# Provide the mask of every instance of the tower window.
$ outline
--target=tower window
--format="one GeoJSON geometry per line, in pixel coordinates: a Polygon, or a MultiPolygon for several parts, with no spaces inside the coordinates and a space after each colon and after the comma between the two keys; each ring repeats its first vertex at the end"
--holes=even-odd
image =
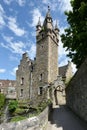
{"type": "Polygon", "coordinates": [[[42,72],[39,77],[39,81],[42,81],[42,72]]]}
{"type": "Polygon", "coordinates": [[[39,87],[38,91],[38,95],[42,95],[43,93],[43,87],[39,87]]]}
{"type": "Polygon", "coordinates": [[[23,97],[23,89],[21,89],[20,96],[23,97]]]}
{"type": "Polygon", "coordinates": [[[21,81],[21,85],[25,84],[24,83],[24,78],[22,76],[21,81]]]}

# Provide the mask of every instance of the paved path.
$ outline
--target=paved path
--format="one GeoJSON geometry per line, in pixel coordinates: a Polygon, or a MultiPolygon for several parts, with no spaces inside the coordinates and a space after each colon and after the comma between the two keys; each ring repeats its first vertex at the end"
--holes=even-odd
{"type": "Polygon", "coordinates": [[[49,120],[51,120],[48,122],[47,129],[45,130],[87,130],[87,124],[85,123],[81,120],[73,113],[68,109],[70,108],[68,108],[64,105],[60,105],[62,106],[55,106],[53,109],[53,113],[52,111],[51,116],[49,120]]]}

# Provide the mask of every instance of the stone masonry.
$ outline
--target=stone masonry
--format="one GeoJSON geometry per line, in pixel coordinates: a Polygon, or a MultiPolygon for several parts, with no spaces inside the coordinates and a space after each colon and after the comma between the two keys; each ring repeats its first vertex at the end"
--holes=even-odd
{"type": "Polygon", "coordinates": [[[66,89],[66,101],[68,106],[77,114],[86,121],[87,121],[87,58],[82,65],[80,67],[77,72],[72,79],[66,89]]]}

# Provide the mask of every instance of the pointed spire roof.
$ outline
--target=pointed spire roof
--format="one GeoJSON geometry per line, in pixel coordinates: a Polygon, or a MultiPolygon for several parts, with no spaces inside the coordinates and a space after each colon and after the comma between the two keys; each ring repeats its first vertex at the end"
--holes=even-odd
{"type": "Polygon", "coordinates": [[[59,33],[58,24],[57,20],[56,19],[55,30],[57,30],[59,33]]]}
{"type": "Polygon", "coordinates": [[[41,25],[40,16],[38,21],[37,26],[41,26],[41,25]]]}
{"type": "Polygon", "coordinates": [[[58,29],[58,23],[56,19],[55,29],[58,29]]]}

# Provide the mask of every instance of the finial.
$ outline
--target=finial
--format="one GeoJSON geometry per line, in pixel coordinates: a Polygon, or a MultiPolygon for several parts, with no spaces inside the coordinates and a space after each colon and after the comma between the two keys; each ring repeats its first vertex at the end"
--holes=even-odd
{"type": "Polygon", "coordinates": [[[46,17],[51,17],[50,14],[50,6],[48,6],[48,11],[46,15],[46,17]]]}
{"type": "Polygon", "coordinates": [[[50,6],[48,4],[48,10],[50,13],[50,6]]]}

